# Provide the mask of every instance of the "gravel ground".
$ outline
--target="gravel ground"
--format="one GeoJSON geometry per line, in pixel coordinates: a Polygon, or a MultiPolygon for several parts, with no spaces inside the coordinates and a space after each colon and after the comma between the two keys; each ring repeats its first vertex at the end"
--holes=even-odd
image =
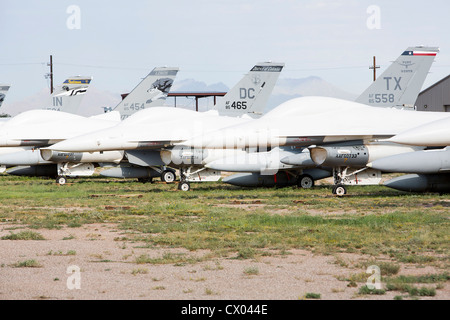
{"type": "MultiPolygon", "coordinates": [[[[358,283],[358,287],[348,287],[349,281],[338,280],[365,271],[349,267],[354,262],[364,258],[355,254],[339,254],[338,260],[349,262],[344,266],[337,261],[337,255],[318,255],[305,250],[290,250],[288,255],[262,257],[255,259],[214,258],[191,264],[138,264],[135,259],[143,255],[155,258],[160,258],[168,254],[184,254],[190,257],[202,257],[209,252],[192,252],[182,249],[152,248],[139,248],[139,243],[124,242],[116,239],[122,236],[113,224],[93,224],[75,228],[65,228],[58,230],[33,230],[43,236],[46,240],[0,240],[0,300],[35,300],[39,299],[70,300],[125,300],[129,299],[172,300],[290,300],[304,299],[307,293],[319,293],[322,300],[374,299],[391,300],[400,292],[388,292],[383,295],[358,295],[358,289],[364,284],[358,283]],[[34,260],[38,266],[30,267],[17,267],[18,262],[34,260]],[[70,273],[71,266],[80,272],[70,273]]],[[[415,274],[442,273],[442,271],[429,267],[402,266],[399,274],[415,274]]],[[[446,300],[450,297],[450,289],[447,282],[442,289],[437,290],[437,295],[433,297],[421,297],[421,299],[446,300]]],[[[0,224],[0,237],[10,234],[11,225],[0,224]]]]}

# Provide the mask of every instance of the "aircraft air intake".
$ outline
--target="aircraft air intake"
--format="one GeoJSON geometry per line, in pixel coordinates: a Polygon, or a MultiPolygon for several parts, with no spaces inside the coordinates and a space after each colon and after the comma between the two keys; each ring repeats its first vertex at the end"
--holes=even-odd
{"type": "Polygon", "coordinates": [[[353,146],[349,146],[317,147],[310,148],[311,159],[318,165],[338,167],[339,166],[364,166],[368,163],[369,157],[369,153],[367,147],[363,145],[357,145],[353,146]]]}

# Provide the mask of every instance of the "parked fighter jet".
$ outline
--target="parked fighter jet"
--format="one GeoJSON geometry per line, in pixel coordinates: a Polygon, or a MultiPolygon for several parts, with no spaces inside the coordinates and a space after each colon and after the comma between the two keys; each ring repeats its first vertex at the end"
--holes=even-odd
{"type": "MultiPolygon", "coordinates": [[[[245,172],[229,176],[222,181],[241,186],[266,186],[297,185],[303,187],[312,187],[315,181],[332,175],[332,163],[322,163],[319,167],[311,160],[308,149],[298,147],[280,152],[281,149],[275,149],[280,157],[274,160],[274,151],[260,153],[251,157],[245,155],[231,159],[219,159],[206,165],[210,169],[226,171],[245,172]],[[272,171],[281,170],[287,173],[279,175],[266,173],[269,166],[272,171]],[[286,151],[293,154],[286,156],[286,151]],[[283,177],[290,177],[284,180],[283,177]]],[[[404,109],[414,109],[414,104],[433,61],[439,49],[435,47],[408,47],[356,100],[357,102],[378,107],[392,107],[404,109]]],[[[381,179],[381,174],[372,170],[365,169],[361,171],[358,163],[357,170],[349,168],[345,169],[345,180],[340,183],[353,184],[371,184],[378,183],[381,179]]],[[[394,154],[398,152],[407,152],[415,149],[402,147],[391,144],[385,145],[379,144],[370,147],[371,160],[384,154],[394,154]]],[[[333,152],[328,146],[328,152],[333,152]]],[[[346,163],[350,165],[350,160],[346,163]]]]}
{"type": "MultiPolygon", "coordinates": [[[[45,104],[38,112],[39,113],[43,110],[63,111],[69,113],[77,113],[83,99],[93,77],[74,76],[67,79],[59,86],[52,93],[45,104]]],[[[31,152],[32,147],[23,146],[17,147],[8,147],[0,148],[0,155],[4,155],[21,152],[31,152]]],[[[4,125],[14,118],[7,117],[9,118],[0,118],[0,126],[4,125]]],[[[0,162],[1,171],[4,172],[9,165],[0,162]]],[[[2,86],[5,88],[9,88],[9,86],[2,86]]],[[[12,123],[16,123],[15,119],[12,123]]],[[[21,119],[23,116],[20,116],[21,119]]]]}
{"type": "MultiPolygon", "coordinates": [[[[184,109],[165,107],[159,107],[141,111],[130,117],[115,127],[109,130],[101,131],[71,139],[54,145],[41,152],[44,157],[47,150],[81,152],[116,150],[127,150],[128,161],[134,165],[152,167],[163,165],[168,165],[181,169],[181,180],[179,187],[185,190],[190,188],[188,181],[218,180],[221,176],[219,172],[205,168],[203,163],[222,157],[227,153],[236,152],[232,150],[192,150],[181,145],[173,149],[173,143],[185,140],[189,137],[219,128],[241,123],[248,122],[254,118],[260,117],[266,105],[267,100],[284,65],[279,63],[259,63],[215,105],[215,110],[204,112],[197,112],[184,109]]],[[[105,176],[136,177],[143,174],[142,178],[148,177],[149,171],[127,165],[104,172],[105,176]]]]}
{"type": "MultiPolygon", "coordinates": [[[[303,147],[286,147],[269,150],[254,152],[246,152],[237,150],[233,153],[227,153],[227,157],[206,163],[204,167],[217,172],[224,171],[241,172],[224,178],[223,182],[236,185],[256,187],[261,186],[272,186],[297,185],[304,188],[308,188],[314,186],[314,181],[332,176],[333,169],[323,165],[318,167],[310,158],[309,150],[303,147]]],[[[412,109],[432,63],[439,49],[435,47],[409,47],[381,74],[375,82],[356,99],[358,102],[380,107],[391,107],[412,109]]],[[[381,175],[367,168],[355,175],[350,174],[356,170],[347,170],[346,183],[372,184],[377,183],[381,180],[381,175]],[[349,176],[355,178],[349,180],[349,176]]],[[[374,159],[374,155],[379,156],[400,152],[407,152],[416,149],[402,146],[396,147],[391,144],[385,147],[379,145],[371,147],[371,159],[374,159]],[[384,153],[380,153],[384,149],[384,153]]]]}
{"type": "MultiPolygon", "coordinates": [[[[411,98],[412,94],[407,90],[409,86],[415,89],[416,98],[425,78],[427,72],[438,50],[437,48],[429,48],[418,47],[414,48],[408,48],[386,72],[381,75],[377,81],[371,86],[370,90],[365,92],[358,100],[360,101],[365,100],[367,104],[382,106],[386,103],[390,106],[401,106],[403,109],[411,104],[407,101],[415,101],[415,98],[411,98]],[[400,99],[403,97],[407,98],[404,100],[400,99]],[[378,91],[382,87],[383,91],[378,91]]],[[[341,184],[352,182],[361,184],[363,182],[372,184],[381,179],[380,173],[365,169],[361,171],[351,170],[347,167],[347,158],[341,155],[345,162],[340,166],[332,168],[335,174],[335,180],[341,184]],[[348,177],[354,177],[352,180],[348,177]]],[[[286,136],[284,142],[286,146],[291,144],[301,147],[305,147],[318,143],[323,144],[327,144],[334,141],[338,142],[342,141],[342,137],[337,137],[330,139],[324,137],[319,133],[312,131],[314,138],[294,137],[286,136]]],[[[240,145],[237,137],[232,134],[228,136],[216,136],[212,133],[207,135],[206,139],[217,139],[221,141],[216,145],[206,143],[206,148],[222,148],[224,144],[233,145],[237,145],[237,148],[249,148],[262,146],[272,148],[270,144],[270,140],[266,140],[260,144],[250,145],[240,145]]],[[[291,175],[290,183],[298,183],[298,179],[294,179],[301,171],[311,168],[309,164],[292,162],[292,158],[283,157],[278,159],[278,169],[282,168],[286,164],[296,166],[296,170],[291,175]],[[283,163],[282,160],[288,161],[283,163]]],[[[277,117],[272,118],[264,116],[267,120],[267,124],[263,124],[262,128],[255,129],[250,136],[246,136],[246,139],[251,140],[258,141],[259,136],[269,135],[273,133],[273,129],[264,130],[271,126],[270,122],[277,117]]],[[[332,112],[336,112],[333,108],[322,111],[322,104],[313,103],[312,105],[299,108],[298,111],[302,110],[303,114],[309,116],[316,114],[332,112]]],[[[387,155],[414,150],[409,147],[395,146],[387,146],[381,155],[387,155]]],[[[269,164],[268,157],[272,157],[272,152],[268,150],[268,152],[260,154],[256,157],[260,160],[256,167],[265,168],[269,164]]],[[[366,134],[343,138],[344,141],[356,139],[360,139],[358,146],[363,143],[367,143],[368,139],[373,136],[366,134]]],[[[286,129],[286,124],[291,122],[291,114],[280,112],[285,118],[276,124],[283,130],[286,129]]],[[[293,128],[300,128],[303,123],[307,120],[308,124],[306,127],[310,128],[311,123],[308,118],[302,119],[298,113],[296,120],[297,124],[292,123],[293,128]]],[[[311,185],[312,177],[301,174],[302,179],[299,185],[311,185]]],[[[248,170],[247,166],[242,164],[242,162],[235,161],[234,164],[235,171],[239,171],[248,170]]],[[[223,169],[226,167],[219,167],[217,161],[206,165],[211,169],[223,169]]],[[[260,180],[255,172],[246,175],[251,181],[260,180]]],[[[193,151],[189,148],[185,148],[188,152],[190,156],[203,154],[199,151],[193,151]]],[[[323,122],[323,118],[321,114],[315,119],[318,123],[323,122]]],[[[342,118],[341,123],[350,123],[354,126],[354,122],[342,118]]],[[[196,144],[191,141],[187,145],[193,147],[203,145],[201,144],[196,144]]],[[[321,174],[327,172],[329,176],[331,171],[327,168],[319,168],[324,169],[321,174]]],[[[342,103],[338,102],[334,108],[341,112],[339,109],[342,103]]],[[[276,183],[276,175],[268,179],[276,183]]],[[[341,153],[349,150],[346,144],[346,148],[339,151],[341,153]]],[[[291,112],[295,112],[296,106],[292,106],[291,112]]],[[[233,155],[238,161],[240,156],[233,155]]],[[[275,147],[284,145],[275,143],[275,147]]],[[[279,107],[272,112],[279,112],[279,107]]],[[[246,128],[242,128],[245,136],[246,128]]],[[[298,152],[302,152],[303,148],[299,148],[298,152]]],[[[244,180],[241,174],[239,180],[244,180]]],[[[345,187],[338,189],[345,191],[345,187]]],[[[374,146],[372,149],[381,149],[374,146]]],[[[228,177],[226,181],[232,181],[228,177]]],[[[268,180],[262,181],[262,185],[268,180]]],[[[371,110],[367,112],[368,117],[371,110]]],[[[342,147],[336,145],[332,147],[342,147]]],[[[221,161],[227,163],[229,161],[221,161]]],[[[388,137],[392,135],[387,134],[388,137]]]]}
{"type": "MultiPolygon", "coordinates": [[[[405,130],[436,120],[446,118],[449,114],[412,111],[389,108],[376,108],[354,102],[331,98],[319,97],[303,97],[288,101],[268,113],[261,118],[248,123],[215,131],[188,141],[184,141],[183,145],[191,146],[195,148],[254,148],[262,146],[273,147],[288,146],[309,147],[312,159],[317,165],[332,166],[338,184],[343,184],[347,168],[357,165],[365,168],[370,156],[371,149],[376,150],[375,148],[368,149],[367,145],[371,140],[389,138],[405,130]]],[[[376,152],[383,156],[414,150],[409,146],[396,145],[376,152]]],[[[333,191],[339,193],[342,189],[333,191]]]]}
{"type": "Polygon", "coordinates": [[[90,132],[118,124],[121,117],[125,118],[132,113],[152,106],[161,104],[162,99],[166,97],[169,90],[178,71],[178,68],[169,68],[164,67],[154,69],[129,95],[118,104],[114,111],[91,117],[84,117],[62,112],[47,110],[35,110],[22,113],[8,121],[0,131],[0,147],[9,146],[29,146],[33,148],[11,154],[0,156],[0,164],[6,164],[10,166],[32,166],[13,169],[7,172],[11,174],[22,175],[41,173],[55,172],[53,175],[58,175],[57,181],[61,184],[66,182],[65,176],[79,176],[92,175],[96,163],[119,163],[123,157],[123,152],[119,151],[106,152],[70,154],[61,152],[49,154],[47,159],[42,158],[39,151],[35,148],[49,145],[83,133],[90,132]],[[39,168],[34,168],[35,165],[43,165],[39,168]]]}

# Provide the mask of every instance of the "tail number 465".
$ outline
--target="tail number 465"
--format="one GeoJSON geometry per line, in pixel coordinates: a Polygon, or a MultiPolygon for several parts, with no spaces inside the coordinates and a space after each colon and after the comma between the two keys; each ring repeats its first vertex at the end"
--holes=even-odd
{"type": "Polygon", "coordinates": [[[231,103],[231,108],[236,109],[246,109],[247,107],[247,101],[233,101],[232,105],[231,103]]]}

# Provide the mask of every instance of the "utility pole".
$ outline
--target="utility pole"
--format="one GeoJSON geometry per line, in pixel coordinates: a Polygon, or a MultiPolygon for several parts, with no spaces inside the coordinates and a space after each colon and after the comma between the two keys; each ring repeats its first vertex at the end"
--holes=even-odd
{"type": "Polygon", "coordinates": [[[50,73],[48,75],[50,78],[50,91],[52,95],[54,89],[53,84],[53,68],[52,55],[50,55],[50,63],[46,64],[50,67],[50,73]]]}
{"type": "Polygon", "coordinates": [[[376,58],[377,57],[373,56],[373,66],[369,66],[369,69],[373,69],[373,81],[376,81],[376,69],[381,67],[379,66],[377,66],[376,63],[376,58]]]}

